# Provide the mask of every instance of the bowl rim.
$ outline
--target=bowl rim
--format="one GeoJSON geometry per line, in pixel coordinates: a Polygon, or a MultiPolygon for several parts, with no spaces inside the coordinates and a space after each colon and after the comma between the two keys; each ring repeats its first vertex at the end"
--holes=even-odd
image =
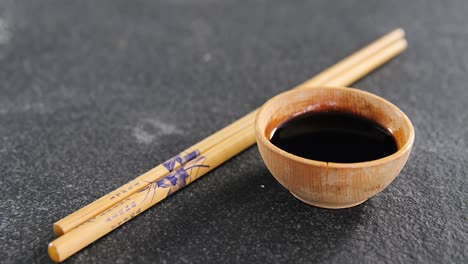
{"type": "Polygon", "coordinates": [[[261,139],[263,145],[275,152],[290,159],[295,160],[304,164],[320,167],[339,168],[361,168],[381,165],[399,158],[411,150],[415,137],[415,131],[412,123],[405,113],[402,110],[392,103],[384,98],[369,92],[350,87],[330,86],[319,86],[306,89],[295,89],[281,93],[271,98],[266,102],[262,106],[257,112],[255,119],[255,132],[257,140],[261,139]],[[289,94],[296,93],[308,93],[313,89],[323,89],[346,90],[347,92],[351,91],[353,93],[359,93],[367,97],[372,97],[378,101],[391,107],[403,118],[404,122],[408,124],[409,130],[409,134],[408,139],[402,147],[397,152],[379,159],[361,162],[347,163],[328,162],[309,159],[292,154],[276,146],[267,139],[265,133],[260,128],[258,123],[259,117],[263,112],[265,108],[275,100],[277,100],[289,94]]]}

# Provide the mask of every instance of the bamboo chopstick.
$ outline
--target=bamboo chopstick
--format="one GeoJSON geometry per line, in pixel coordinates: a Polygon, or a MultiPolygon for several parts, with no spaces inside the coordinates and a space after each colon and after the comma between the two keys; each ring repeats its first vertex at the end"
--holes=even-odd
{"type": "Polygon", "coordinates": [[[312,78],[306,81],[299,86],[303,87],[307,87],[314,86],[319,83],[325,83],[333,78],[337,76],[342,72],[352,69],[358,65],[362,65],[362,61],[381,51],[382,49],[395,42],[404,38],[405,34],[404,30],[401,27],[392,31],[381,37],[362,49],[358,51],[343,59],[329,68],[323,71],[319,74],[312,78]]]}
{"type": "Polygon", "coordinates": [[[200,156],[184,165],[175,172],[149,185],[141,191],[134,194],[128,197],[118,204],[114,206],[50,243],[48,251],[51,259],[57,262],[62,261],[132,218],[165,198],[169,195],[200,177],[243,150],[250,146],[256,141],[253,133],[253,128],[242,130],[228,140],[221,142],[218,146],[207,151],[205,156],[200,156]]]}
{"type": "MultiPolygon", "coordinates": [[[[196,157],[222,142],[233,135],[237,134],[243,128],[248,127],[252,124],[255,117],[255,110],[245,116],[189,148],[162,164],[154,168],[97,200],[62,219],[53,224],[53,228],[56,235],[59,236],[69,231],[123,200],[134,193],[146,187],[149,182],[153,182],[171,172],[177,169],[186,162],[196,157]]],[[[362,61],[374,55],[384,48],[404,37],[404,31],[401,29],[396,29],[373,42],[364,48],[347,57],[331,67],[311,79],[300,85],[300,87],[308,87],[316,85],[321,85],[344,72],[362,64],[362,61]]]]}
{"type": "MultiPolygon", "coordinates": [[[[189,161],[181,167],[156,181],[152,182],[141,190],[129,196],[122,201],[76,228],[51,242],[48,249],[50,258],[57,262],[62,261],[132,218],[203,175],[248,147],[255,143],[255,133],[253,127],[253,118],[247,126],[240,130],[236,134],[221,142],[215,147],[189,161]]],[[[300,85],[296,88],[305,88],[320,85],[328,85],[345,86],[360,78],[402,52],[407,46],[406,40],[401,39],[386,47],[380,52],[366,59],[354,67],[323,83],[317,82],[307,82],[300,85]]]]}
{"type": "MultiPolygon", "coordinates": [[[[379,53],[379,56],[371,57],[364,63],[359,64],[349,70],[348,74],[339,75],[335,78],[331,80],[326,84],[329,86],[345,86],[344,83],[353,83],[363,77],[361,74],[363,72],[370,72],[374,70],[380,66],[385,62],[390,60],[403,51],[407,48],[408,44],[405,39],[401,39],[384,49],[379,53]]],[[[306,88],[309,86],[305,86],[301,88],[306,88]]]]}
{"type": "MultiPolygon", "coordinates": [[[[214,146],[225,140],[228,137],[236,133],[247,125],[249,125],[240,119],[208,137],[154,168],[111,192],[79,210],[56,222],[53,226],[54,233],[58,236],[62,235],[116,204],[132,194],[146,187],[149,183],[154,181],[177,169],[184,163],[197,157],[201,152],[205,152],[214,146]]],[[[246,115],[244,118],[254,118],[254,112],[246,115]]]]}

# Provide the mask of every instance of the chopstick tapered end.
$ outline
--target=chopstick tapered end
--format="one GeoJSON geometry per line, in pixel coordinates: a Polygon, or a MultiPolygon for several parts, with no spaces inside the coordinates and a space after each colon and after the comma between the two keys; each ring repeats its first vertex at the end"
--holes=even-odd
{"type": "Polygon", "coordinates": [[[405,36],[405,32],[403,28],[398,28],[394,30],[390,33],[392,33],[397,35],[401,38],[403,38],[405,36]]]}
{"type": "Polygon", "coordinates": [[[403,38],[403,39],[400,40],[393,44],[393,49],[397,50],[399,52],[395,52],[395,56],[401,53],[408,48],[408,44],[407,40],[403,38]]]}
{"type": "Polygon", "coordinates": [[[405,50],[408,46],[408,41],[405,39],[402,40],[402,44],[404,47],[405,50]]]}

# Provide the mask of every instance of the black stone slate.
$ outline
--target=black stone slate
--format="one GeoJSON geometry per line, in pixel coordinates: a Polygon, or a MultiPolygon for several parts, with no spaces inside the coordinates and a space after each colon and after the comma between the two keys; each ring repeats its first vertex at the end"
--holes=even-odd
{"type": "Polygon", "coordinates": [[[276,182],[265,167],[255,146],[249,149],[178,193],[142,214],[72,257],[66,263],[352,263],[375,262],[416,263],[466,263],[468,256],[467,172],[468,168],[468,1],[450,1],[265,1],[173,0],[169,1],[5,1],[0,2],[0,210],[0,263],[48,263],[47,245],[53,238],[52,223],[89,203],[254,109],[272,96],[298,84],[383,34],[399,26],[405,28],[410,47],[404,54],[354,85],[390,100],[407,113],[416,128],[416,140],[413,152],[401,175],[384,191],[360,206],[344,210],[324,210],[301,203],[276,182]]]}

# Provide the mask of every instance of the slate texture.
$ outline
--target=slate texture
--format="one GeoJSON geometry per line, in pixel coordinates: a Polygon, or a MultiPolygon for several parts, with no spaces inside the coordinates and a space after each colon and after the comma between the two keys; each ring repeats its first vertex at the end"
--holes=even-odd
{"type": "Polygon", "coordinates": [[[46,244],[53,239],[52,223],[96,199],[254,109],[272,96],[298,84],[395,27],[405,28],[410,47],[404,54],[354,85],[390,100],[407,113],[416,128],[416,140],[413,152],[401,175],[383,192],[360,206],[344,210],[318,209],[299,202],[275,181],[263,164],[255,146],[251,148],[69,259],[67,263],[422,263],[468,263],[468,177],[468,1],[370,1],[220,1],[216,0],[126,1],[24,1],[2,0],[0,7],[0,263],[49,263],[46,244]]]}

